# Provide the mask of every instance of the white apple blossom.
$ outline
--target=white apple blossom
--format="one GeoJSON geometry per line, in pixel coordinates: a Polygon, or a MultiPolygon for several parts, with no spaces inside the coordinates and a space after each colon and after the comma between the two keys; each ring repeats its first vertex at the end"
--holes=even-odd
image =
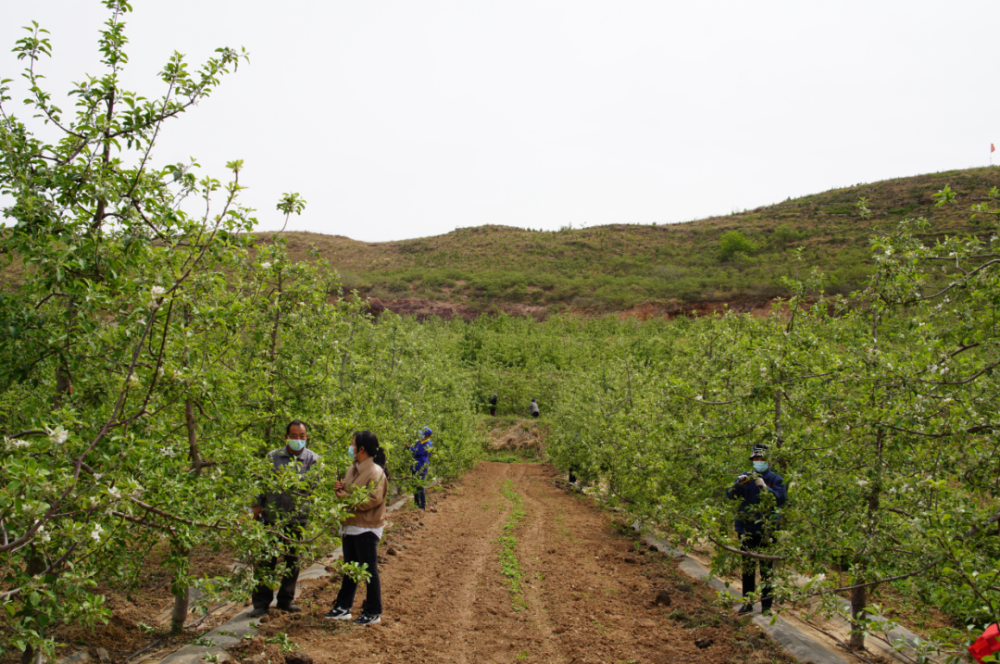
{"type": "Polygon", "coordinates": [[[46,429],[50,440],[54,445],[61,445],[67,441],[69,433],[62,426],[58,426],[53,429],[46,429]]]}
{"type": "Polygon", "coordinates": [[[13,448],[21,448],[30,446],[30,442],[20,439],[12,439],[7,442],[13,448]]]}
{"type": "Polygon", "coordinates": [[[273,263],[269,262],[264,262],[260,265],[262,269],[267,270],[271,268],[273,263]]]}
{"type": "Polygon", "coordinates": [[[89,536],[96,541],[94,542],[100,542],[101,536],[103,529],[100,524],[94,524],[93,529],[89,536]]]}

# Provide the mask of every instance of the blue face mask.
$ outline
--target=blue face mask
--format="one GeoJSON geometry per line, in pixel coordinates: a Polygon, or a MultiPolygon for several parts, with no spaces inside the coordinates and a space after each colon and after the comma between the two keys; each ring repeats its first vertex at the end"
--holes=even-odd
{"type": "Polygon", "coordinates": [[[356,453],[356,449],[354,445],[350,445],[348,450],[349,454],[349,455],[352,459],[355,458],[356,453]]]}
{"type": "Polygon", "coordinates": [[[306,446],[306,440],[292,439],[287,439],[287,445],[292,451],[297,452],[301,452],[306,446]]]}
{"type": "Polygon", "coordinates": [[[768,468],[768,463],[764,461],[753,461],[753,466],[755,471],[761,473],[765,472],[768,468]]]}

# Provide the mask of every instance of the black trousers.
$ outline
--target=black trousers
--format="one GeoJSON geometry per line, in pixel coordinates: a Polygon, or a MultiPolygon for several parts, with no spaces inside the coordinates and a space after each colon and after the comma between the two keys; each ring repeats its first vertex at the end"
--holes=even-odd
{"type": "MultiPolygon", "coordinates": [[[[296,542],[287,542],[281,539],[279,547],[282,552],[287,571],[282,580],[277,593],[277,606],[286,607],[293,603],[299,572],[296,542]]],[[[268,608],[275,596],[272,587],[261,584],[252,593],[252,603],[255,608],[268,608]]],[[[302,528],[296,524],[283,529],[284,535],[293,540],[298,540],[302,528]]],[[[273,571],[277,568],[279,555],[259,563],[262,568],[273,571]]]]}
{"type": "MultiPolygon", "coordinates": [[[[773,588],[771,584],[774,561],[747,557],[743,557],[742,564],[742,591],[744,596],[756,592],[756,574],[759,565],[761,580],[761,599],[762,611],[770,610],[773,600],[773,588]]],[[[770,542],[770,536],[765,537],[763,532],[749,533],[740,534],[741,550],[756,553],[763,553],[767,546],[766,542],[770,542]]]]}
{"type": "Polygon", "coordinates": [[[426,509],[426,493],[423,485],[428,473],[429,467],[426,463],[420,470],[416,466],[410,467],[416,479],[417,485],[414,494],[414,499],[416,507],[422,510],[426,509]]]}
{"type": "MultiPolygon", "coordinates": [[[[343,535],[342,540],[342,547],[345,562],[366,563],[371,577],[367,583],[367,594],[364,607],[364,612],[370,615],[381,615],[382,611],[381,591],[377,560],[377,549],[379,538],[373,533],[367,532],[359,535],[343,535]]],[[[345,574],[342,580],[342,585],[335,602],[335,608],[352,609],[358,583],[345,574]]]]}

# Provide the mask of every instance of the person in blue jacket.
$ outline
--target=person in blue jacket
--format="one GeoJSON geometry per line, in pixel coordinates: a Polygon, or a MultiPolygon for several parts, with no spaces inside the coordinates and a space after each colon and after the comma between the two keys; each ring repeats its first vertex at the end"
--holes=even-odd
{"type": "MultiPolygon", "coordinates": [[[[771,469],[767,461],[768,447],[762,444],[755,444],[750,452],[754,470],[738,476],[734,485],[726,490],[727,499],[741,499],[734,524],[741,543],[741,551],[762,553],[772,541],[775,533],[780,526],[780,514],[760,506],[762,496],[767,493],[773,494],[777,508],[783,506],[787,499],[787,488],[783,482],[783,478],[771,469]]],[[[758,562],[760,569],[762,614],[769,614],[773,599],[773,589],[771,582],[774,561],[744,556],[742,567],[742,593],[745,598],[756,591],[756,577],[758,562]]],[[[739,609],[738,614],[748,614],[753,612],[753,604],[749,600],[739,609]]]]}
{"type": "Polygon", "coordinates": [[[432,431],[428,426],[419,432],[418,442],[406,448],[413,454],[414,461],[411,467],[413,475],[417,482],[417,487],[414,494],[415,505],[422,510],[426,510],[426,496],[423,484],[426,479],[429,468],[429,458],[433,448],[433,444],[431,440],[432,431]]]}

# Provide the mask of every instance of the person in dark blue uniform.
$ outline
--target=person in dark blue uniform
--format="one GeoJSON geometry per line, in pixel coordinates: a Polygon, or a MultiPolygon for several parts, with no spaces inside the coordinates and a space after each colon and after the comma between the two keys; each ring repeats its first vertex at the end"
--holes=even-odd
{"type": "MultiPolygon", "coordinates": [[[[727,499],[741,499],[734,524],[741,543],[741,551],[762,553],[773,540],[774,535],[780,526],[780,514],[761,506],[762,496],[767,493],[773,494],[777,508],[783,506],[787,499],[787,488],[783,482],[783,478],[771,469],[767,460],[768,446],[756,443],[750,452],[754,470],[738,476],[734,485],[726,490],[727,499]]],[[[745,598],[756,592],[756,576],[758,564],[760,568],[762,614],[770,613],[774,594],[771,582],[774,561],[744,556],[742,566],[742,593],[745,598]]],[[[738,614],[748,614],[753,612],[753,603],[748,601],[739,609],[738,614]]]]}
{"type": "Polygon", "coordinates": [[[428,426],[420,431],[418,442],[406,447],[413,455],[414,461],[411,468],[417,487],[414,494],[415,505],[422,510],[426,510],[426,497],[424,485],[429,468],[429,459],[433,446],[431,439],[432,431],[428,426]]]}

